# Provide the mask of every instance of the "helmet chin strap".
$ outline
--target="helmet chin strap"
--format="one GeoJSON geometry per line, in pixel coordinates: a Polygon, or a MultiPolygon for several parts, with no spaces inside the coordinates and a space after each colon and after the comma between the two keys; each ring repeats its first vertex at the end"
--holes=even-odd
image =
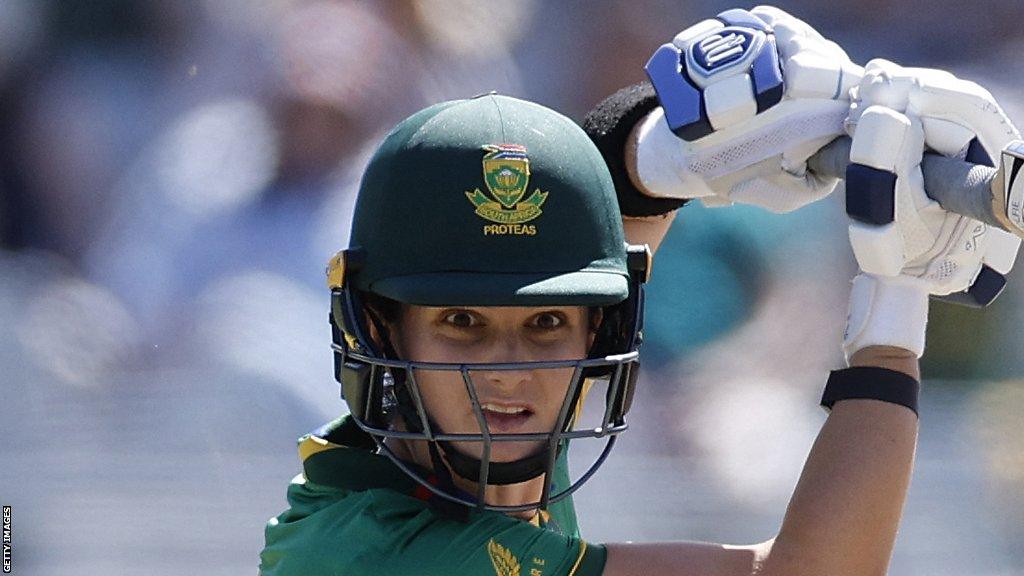
{"type": "MultiPolygon", "coordinates": [[[[544,474],[549,455],[549,449],[546,445],[538,451],[521,459],[510,462],[489,462],[487,467],[488,471],[487,481],[488,485],[506,485],[524,482],[540,476],[544,474]]],[[[482,463],[480,459],[464,454],[450,442],[438,440],[436,443],[443,452],[445,459],[453,472],[464,479],[476,482],[479,478],[482,463]]]]}

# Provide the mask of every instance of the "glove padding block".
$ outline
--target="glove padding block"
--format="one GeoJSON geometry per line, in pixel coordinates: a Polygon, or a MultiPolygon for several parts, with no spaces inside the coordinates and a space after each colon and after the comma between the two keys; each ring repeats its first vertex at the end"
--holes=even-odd
{"type": "Polygon", "coordinates": [[[707,117],[713,129],[720,130],[753,118],[757,112],[757,103],[750,89],[752,82],[750,74],[740,74],[715,83],[707,87],[704,92],[707,117]]]}
{"type": "Polygon", "coordinates": [[[857,131],[860,137],[852,141],[850,152],[850,163],[865,165],[881,170],[895,171],[899,159],[906,154],[912,154],[912,149],[923,146],[923,130],[911,131],[912,123],[907,116],[887,107],[875,105],[870,107],[863,112],[857,126],[857,131]],[[912,141],[904,144],[909,137],[912,141]]]}

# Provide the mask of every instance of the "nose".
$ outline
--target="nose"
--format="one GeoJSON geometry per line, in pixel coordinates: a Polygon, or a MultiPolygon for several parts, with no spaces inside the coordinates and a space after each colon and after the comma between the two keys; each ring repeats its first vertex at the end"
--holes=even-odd
{"type": "MultiPolygon", "coordinates": [[[[533,380],[533,376],[532,371],[523,369],[504,369],[502,370],[489,370],[480,372],[479,377],[489,388],[505,394],[511,394],[515,391],[528,384],[533,380]]],[[[477,379],[478,378],[474,378],[474,383],[477,379]]]]}
{"type": "MultiPolygon", "coordinates": [[[[534,371],[523,368],[514,368],[498,370],[480,370],[477,376],[491,387],[497,388],[502,392],[509,393],[535,379],[534,371]]],[[[490,364],[523,363],[535,360],[530,353],[528,346],[515,337],[509,337],[495,342],[488,352],[485,362],[490,364]]]]}

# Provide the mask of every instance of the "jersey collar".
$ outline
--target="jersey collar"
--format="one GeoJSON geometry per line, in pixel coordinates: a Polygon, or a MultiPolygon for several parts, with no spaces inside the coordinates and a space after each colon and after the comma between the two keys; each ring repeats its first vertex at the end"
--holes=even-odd
{"type": "MultiPolygon", "coordinates": [[[[324,425],[300,438],[298,444],[299,455],[302,462],[304,475],[308,481],[316,484],[353,491],[363,491],[376,488],[384,488],[410,495],[429,503],[438,497],[407,475],[386,457],[375,452],[376,446],[371,437],[363,432],[350,416],[346,415],[324,425]]],[[[542,510],[528,522],[541,527],[553,525],[552,518],[548,511],[542,510]]],[[[420,469],[432,481],[436,479],[430,472],[420,469]]]]}
{"type": "Polygon", "coordinates": [[[306,479],[313,483],[353,491],[363,491],[375,488],[385,488],[412,495],[419,484],[398,468],[385,456],[375,453],[376,446],[372,439],[361,430],[350,416],[346,415],[327,424],[299,439],[298,449],[306,479]]]}

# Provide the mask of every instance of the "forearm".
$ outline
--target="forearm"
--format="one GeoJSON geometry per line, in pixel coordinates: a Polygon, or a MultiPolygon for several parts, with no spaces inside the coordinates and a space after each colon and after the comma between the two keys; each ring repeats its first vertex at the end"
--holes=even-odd
{"type": "Polygon", "coordinates": [[[606,544],[608,555],[603,576],[667,575],[702,576],[750,576],[760,573],[764,560],[770,550],[771,542],[747,546],[737,546],[696,542],[625,542],[606,544]]]}
{"type": "MultiPolygon", "coordinates": [[[[836,403],[813,446],[765,566],[764,574],[775,575],[827,574],[831,576],[886,574],[912,471],[917,437],[917,416],[904,406],[873,400],[844,400],[836,403]]],[[[857,352],[851,359],[851,366],[875,366],[901,371],[918,378],[918,362],[914,354],[890,347],[870,347],[857,352]]]]}

